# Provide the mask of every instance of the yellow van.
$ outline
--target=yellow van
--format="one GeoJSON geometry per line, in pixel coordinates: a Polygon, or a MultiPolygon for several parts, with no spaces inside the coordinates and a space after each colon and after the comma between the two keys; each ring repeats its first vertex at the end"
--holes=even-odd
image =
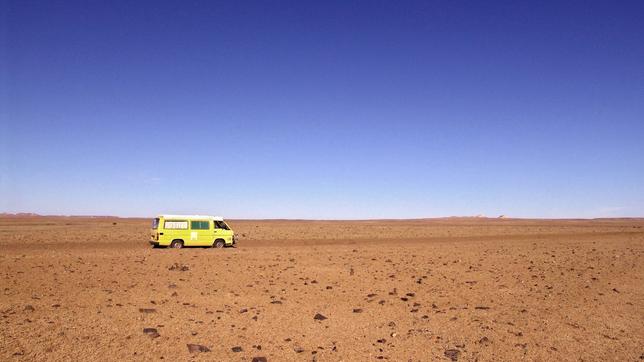
{"type": "Polygon", "coordinates": [[[203,246],[221,248],[225,246],[232,246],[236,244],[236,238],[233,231],[225,222],[222,217],[198,215],[158,215],[152,222],[151,238],[149,242],[155,247],[161,246],[166,247],[179,248],[191,246],[203,246]]]}

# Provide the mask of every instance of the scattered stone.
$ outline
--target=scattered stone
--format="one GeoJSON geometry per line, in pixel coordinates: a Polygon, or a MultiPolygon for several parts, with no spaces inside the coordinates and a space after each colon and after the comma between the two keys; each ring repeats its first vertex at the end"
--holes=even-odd
{"type": "Polygon", "coordinates": [[[445,349],[444,355],[452,361],[457,361],[459,357],[460,353],[460,351],[456,349],[447,349],[446,351],[445,349]]]}
{"type": "Polygon", "coordinates": [[[253,357],[252,361],[250,362],[267,362],[267,358],[265,357],[253,357]]]}
{"type": "Polygon", "coordinates": [[[295,344],[293,348],[296,353],[300,353],[304,352],[304,348],[297,344],[295,344]]]}
{"type": "Polygon", "coordinates": [[[194,344],[187,344],[187,346],[189,353],[193,353],[210,352],[211,350],[207,347],[202,345],[194,344]]]}
{"type": "Polygon", "coordinates": [[[475,309],[478,310],[488,310],[491,308],[487,306],[476,306],[475,309]]]}
{"type": "Polygon", "coordinates": [[[144,328],[142,332],[152,338],[156,338],[160,336],[156,328],[144,328]]]}
{"type": "Polygon", "coordinates": [[[239,313],[244,313],[248,312],[248,309],[247,308],[243,308],[241,309],[240,309],[239,313]]]}
{"type": "Polygon", "coordinates": [[[35,309],[32,305],[27,305],[24,307],[24,311],[32,312],[36,310],[35,309]]]}
{"type": "Polygon", "coordinates": [[[241,352],[243,351],[242,347],[238,346],[233,347],[231,349],[232,351],[238,353],[236,352],[241,352]]]}
{"type": "Polygon", "coordinates": [[[484,345],[488,345],[490,343],[490,339],[489,341],[488,337],[485,336],[481,338],[478,342],[479,344],[484,345]]]}
{"type": "Polygon", "coordinates": [[[150,308],[139,308],[139,312],[144,313],[155,313],[156,311],[156,309],[150,308]]]}
{"type": "Polygon", "coordinates": [[[314,317],[314,320],[320,320],[320,321],[328,319],[328,318],[323,315],[319,313],[316,313],[314,317]]]}
{"type": "Polygon", "coordinates": [[[190,268],[186,265],[177,263],[174,263],[173,265],[168,268],[168,270],[173,271],[188,271],[189,269],[190,268]]]}
{"type": "Polygon", "coordinates": [[[362,313],[363,311],[363,309],[359,308],[354,308],[353,311],[353,313],[362,313]]]}
{"type": "Polygon", "coordinates": [[[282,304],[282,302],[277,300],[269,302],[272,304],[282,304]]]}

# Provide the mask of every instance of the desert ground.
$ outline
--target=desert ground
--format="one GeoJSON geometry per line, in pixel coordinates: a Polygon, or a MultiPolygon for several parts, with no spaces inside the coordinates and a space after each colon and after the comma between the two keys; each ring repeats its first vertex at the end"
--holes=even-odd
{"type": "Polygon", "coordinates": [[[229,220],[240,240],[237,248],[153,249],[148,243],[150,219],[58,217],[1,217],[0,222],[0,360],[66,360],[364,361],[371,360],[408,361],[517,361],[636,361],[644,359],[644,219],[536,220],[468,218],[363,221],[229,220]]]}

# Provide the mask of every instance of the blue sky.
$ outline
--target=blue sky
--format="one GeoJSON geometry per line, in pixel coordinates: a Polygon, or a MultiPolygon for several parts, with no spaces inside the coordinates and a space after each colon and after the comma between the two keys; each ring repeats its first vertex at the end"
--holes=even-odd
{"type": "Polygon", "coordinates": [[[231,218],[397,218],[484,214],[489,216],[564,217],[644,216],[644,27],[642,2],[583,1],[525,2],[273,1],[223,2],[14,1],[2,1],[0,17],[0,212],[150,216],[162,212],[219,214],[231,218]]]}

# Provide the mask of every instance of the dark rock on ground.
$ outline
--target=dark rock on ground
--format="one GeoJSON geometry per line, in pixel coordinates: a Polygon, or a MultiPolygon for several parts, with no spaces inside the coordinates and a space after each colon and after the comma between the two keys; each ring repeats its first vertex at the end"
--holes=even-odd
{"type": "Polygon", "coordinates": [[[232,347],[231,350],[234,352],[242,352],[243,350],[243,348],[239,346],[234,346],[236,347],[232,347]]]}
{"type": "Polygon", "coordinates": [[[459,357],[460,353],[460,351],[456,349],[447,349],[446,351],[445,349],[444,355],[452,361],[457,361],[459,357]]]}
{"type": "Polygon", "coordinates": [[[190,268],[186,265],[181,264],[177,263],[174,263],[173,265],[168,268],[168,270],[173,271],[188,271],[189,269],[190,268]]]}
{"type": "Polygon", "coordinates": [[[328,319],[328,318],[323,315],[319,313],[316,313],[314,317],[314,320],[320,320],[320,321],[328,319]]]}
{"type": "Polygon", "coordinates": [[[151,337],[152,338],[156,338],[160,336],[160,335],[157,330],[158,329],[152,328],[144,328],[143,331],[143,333],[151,337]]]}
{"type": "Polygon", "coordinates": [[[210,352],[211,350],[207,347],[202,345],[194,344],[187,344],[188,351],[191,353],[210,352]]]}

